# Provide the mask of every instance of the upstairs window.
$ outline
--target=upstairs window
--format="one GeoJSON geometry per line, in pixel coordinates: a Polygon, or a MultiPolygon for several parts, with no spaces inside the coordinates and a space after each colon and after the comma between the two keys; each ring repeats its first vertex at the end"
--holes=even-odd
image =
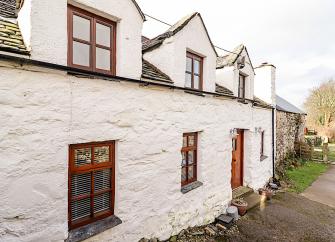
{"type": "Polygon", "coordinates": [[[68,8],[68,65],[72,67],[78,68],[91,71],[115,75],[116,59],[115,51],[116,41],[116,23],[90,13],[81,9],[70,6],[68,8]]]}
{"type": "Polygon", "coordinates": [[[69,156],[69,212],[69,228],[73,229],[96,221],[105,218],[114,214],[115,176],[115,144],[114,140],[109,142],[102,142],[70,145],[69,156]]]}
{"type": "Polygon", "coordinates": [[[244,75],[240,74],[239,77],[239,82],[238,97],[244,99],[245,97],[245,93],[246,77],[244,75]]]}
{"type": "Polygon", "coordinates": [[[202,90],[203,83],[203,73],[202,75],[203,69],[203,58],[199,56],[189,52],[187,52],[186,65],[185,83],[185,87],[191,88],[193,89],[202,90]]]}
{"type": "Polygon", "coordinates": [[[181,177],[181,186],[184,186],[189,184],[197,180],[197,137],[198,137],[197,133],[185,133],[187,134],[183,134],[183,146],[181,151],[182,155],[182,159],[181,170],[182,168],[181,177]]]}

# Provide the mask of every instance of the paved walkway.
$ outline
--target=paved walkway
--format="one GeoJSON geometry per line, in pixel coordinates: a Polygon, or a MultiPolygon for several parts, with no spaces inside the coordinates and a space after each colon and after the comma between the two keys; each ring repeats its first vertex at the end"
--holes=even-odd
{"type": "Polygon", "coordinates": [[[332,165],[328,171],[322,175],[308,188],[301,194],[305,197],[309,199],[335,208],[335,165],[332,165]]]}

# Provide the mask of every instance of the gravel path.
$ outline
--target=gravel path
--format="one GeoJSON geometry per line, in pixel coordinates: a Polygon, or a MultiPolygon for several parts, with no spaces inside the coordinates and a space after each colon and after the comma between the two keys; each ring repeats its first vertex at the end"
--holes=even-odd
{"type": "Polygon", "coordinates": [[[261,207],[257,207],[250,211],[237,222],[238,231],[217,239],[216,242],[231,241],[260,241],[301,242],[335,242],[335,209],[311,200],[299,195],[291,193],[279,193],[272,201],[265,206],[261,207]]]}

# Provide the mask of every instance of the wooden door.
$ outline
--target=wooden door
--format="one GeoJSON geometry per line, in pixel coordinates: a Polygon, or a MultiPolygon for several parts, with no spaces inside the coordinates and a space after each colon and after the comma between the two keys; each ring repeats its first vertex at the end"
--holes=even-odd
{"type": "Polygon", "coordinates": [[[232,189],[234,189],[238,187],[243,186],[243,156],[244,136],[244,131],[242,130],[238,130],[237,134],[238,134],[236,138],[233,139],[232,164],[232,174],[231,181],[232,189]]]}

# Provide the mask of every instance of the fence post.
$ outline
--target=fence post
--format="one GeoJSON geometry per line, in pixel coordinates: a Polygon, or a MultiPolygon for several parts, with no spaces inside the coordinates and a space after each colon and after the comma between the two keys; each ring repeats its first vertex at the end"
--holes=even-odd
{"type": "Polygon", "coordinates": [[[328,150],[329,152],[328,147],[328,142],[324,142],[326,143],[323,143],[323,161],[327,163],[328,161],[328,150]]]}

